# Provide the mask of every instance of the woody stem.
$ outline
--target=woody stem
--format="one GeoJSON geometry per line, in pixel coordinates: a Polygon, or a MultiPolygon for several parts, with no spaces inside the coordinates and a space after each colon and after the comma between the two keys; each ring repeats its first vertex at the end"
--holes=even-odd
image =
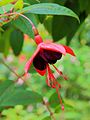
{"type": "Polygon", "coordinates": [[[53,120],[56,120],[54,116],[54,114],[49,107],[48,101],[47,103],[43,98],[43,103],[46,107],[49,112],[51,117],[52,117],[53,120]]]}
{"type": "Polygon", "coordinates": [[[37,29],[33,23],[29,18],[24,15],[20,13],[14,12],[10,12],[12,13],[7,13],[0,15],[0,19],[2,17],[13,15],[19,15],[26,19],[31,25],[34,33],[35,35],[38,34],[38,30],[37,29]]]}
{"type": "MultiPolygon", "coordinates": [[[[19,78],[22,78],[23,76],[24,75],[20,76],[10,67],[3,61],[5,60],[1,60],[0,62],[10,70],[13,74],[19,78]]],[[[21,80],[26,81],[24,79],[21,80]]]]}

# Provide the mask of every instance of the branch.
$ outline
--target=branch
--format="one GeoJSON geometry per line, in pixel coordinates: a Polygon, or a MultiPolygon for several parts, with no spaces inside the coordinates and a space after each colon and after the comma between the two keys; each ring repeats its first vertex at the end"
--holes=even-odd
{"type": "Polygon", "coordinates": [[[43,103],[46,107],[48,111],[49,112],[52,119],[55,120],[56,120],[54,116],[54,114],[49,107],[49,103],[47,102],[43,99],[43,103]]]}
{"type": "Polygon", "coordinates": [[[21,75],[19,75],[10,67],[6,64],[4,60],[0,60],[0,62],[8,68],[14,75],[18,77],[18,80],[20,78],[24,81],[26,81],[22,78],[24,75],[24,74],[20,76],[21,75]]]}

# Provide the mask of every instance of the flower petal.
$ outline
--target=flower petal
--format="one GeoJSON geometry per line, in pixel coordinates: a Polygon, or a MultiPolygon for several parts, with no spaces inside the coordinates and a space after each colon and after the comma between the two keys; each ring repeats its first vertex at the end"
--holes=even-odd
{"type": "Polygon", "coordinates": [[[45,43],[43,42],[39,44],[42,49],[49,50],[57,52],[59,52],[65,55],[66,53],[66,51],[63,45],[61,45],[53,43],[45,43]]]}
{"type": "Polygon", "coordinates": [[[47,63],[40,55],[40,53],[38,53],[33,60],[33,64],[35,68],[41,71],[45,70],[47,65],[47,63]]]}
{"type": "Polygon", "coordinates": [[[33,60],[40,50],[40,46],[38,46],[36,50],[32,56],[27,62],[24,69],[25,71],[26,74],[30,68],[31,64],[32,64],[33,60]]]}
{"type": "Polygon", "coordinates": [[[66,46],[64,46],[64,47],[66,51],[66,53],[68,53],[72,55],[72,56],[76,56],[75,55],[73,51],[70,47],[66,46]]]}

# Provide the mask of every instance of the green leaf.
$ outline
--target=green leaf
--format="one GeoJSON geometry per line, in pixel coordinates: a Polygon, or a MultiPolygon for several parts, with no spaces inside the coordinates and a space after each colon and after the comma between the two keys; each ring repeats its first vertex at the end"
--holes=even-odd
{"type": "Polygon", "coordinates": [[[51,117],[49,116],[47,117],[46,117],[43,119],[41,120],[51,120],[51,117]]]}
{"type": "Polygon", "coordinates": [[[11,81],[7,80],[7,81],[0,83],[0,107],[12,106],[19,105],[24,105],[35,104],[39,102],[42,102],[42,96],[35,92],[27,90],[25,86],[23,85],[24,86],[19,86],[13,83],[15,82],[11,81]]]}
{"type": "Polygon", "coordinates": [[[90,16],[88,16],[85,20],[80,27],[80,29],[78,31],[78,37],[82,44],[88,44],[86,45],[90,46],[90,16]]]}
{"type": "MultiPolygon", "coordinates": [[[[52,34],[52,30],[53,24],[52,25],[53,19],[54,16],[47,16],[45,20],[44,21],[44,25],[46,29],[47,29],[50,34],[52,34]]],[[[59,31],[57,30],[56,30],[57,32],[59,31]]],[[[57,21],[55,22],[57,23],[57,21]]],[[[59,22],[60,22],[60,21],[59,20],[59,22]]],[[[58,26],[59,25],[57,25],[57,26],[58,26]]]]}
{"type": "Polygon", "coordinates": [[[10,36],[12,29],[9,29],[5,31],[3,35],[4,47],[4,55],[7,56],[9,51],[10,45],[10,36]]]}
{"type": "Polygon", "coordinates": [[[30,5],[39,3],[39,0],[24,0],[24,2],[30,4],[30,5]]]}
{"type": "Polygon", "coordinates": [[[33,65],[33,64],[30,66],[29,73],[33,74],[37,73],[33,65]]]}
{"type": "Polygon", "coordinates": [[[3,32],[4,32],[3,28],[0,27],[0,31],[3,32]]]}
{"type": "Polygon", "coordinates": [[[2,39],[2,33],[0,31],[0,52],[3,52],[4,50],[3,46],[4,42],[2,39]]]}
{"type": "Polygon", "coordinates": [[[0,0],[0,6],[3,6],[9,3],[15,1],[13,0],[0,0]]]}
{"type": "MultiPolygon", "coordinates": [[[[4,6],[6,12],[7,12],[14,6],[12,4],[8,4],[4,6]]],[[[0,14],[4,14],[4,12],[3,7],[0,7],[0,14]]]]}
{"type": "Polygon", "coordinates": [[[75,39],[76,37],[78,41],[81,42],[82,45],[86,45],[85,44],[89,46],[90,46],[90,16],[88,15],[82,23],[77,31],[75,35],[75,39]]]}
{"type": "Polygon", "coordinates": [[[74,19],[66,16],[61,16],[63,17],[59,16],[54,16],[52,22],[52,34],[54,41],[56,41],[62,39],[64,37],[68,38],[67,39],[67,43],[69,44],[72,38],[77,30],[79,26],[78,22],[74,19]],[[57,24],[57,22],[58,20],[59,22],[58,23],[60,24],[57,24]],[[56,26],[56,30],[55,28],[56,26]]]}
{"type": "Polygon", "coordinates": [[[51,3],[41,3],[39,4],[35,4],[28,7],[23,8],[20,12],[19,10],[18,12],[27,13],[42,14],[56,15],[61,15],[70,16],[76,18],[79,22],[79,19],[77,15],[71,10],[70,9],[60,5],[51,3]]]}
{"type": "Polygon", "coordinates": [[[22,32],[18,30],[14,30],[11,34],[10,41],[10,43],[14,53],[16,56],[19,55],[22,49],[23,43],[23,37],[24,37],[22,32]]]}
{"type": "MultiPolygon", "coordinates": [[[[26,34],[27,34],[32,38],[34,39],[34,35],[31,24],[28,22],[30,21],[28,21],[24,18],[20,16],[17,20],[13,21],[12,24],[26,34]]],[[[25,16],[26,16],[33,21],[33,22],[36,26],[37,22],[35,16],[31,14],[25,14],[25,16]]]]}
{"type": "Polygon", "coordinates": [[[86,9],[88,2],[88,0],[85,2],[85,0],[79,0],[79,5],[81,13],[82,12],[86,9]]]}
{"type": "Polygon", "coordinates": [[[8,29],[7,30],[2,32],[1,34],[0,32],[0,52],[3,52],[4,55],[7,56],[9,51],[10,45],[10,35],[12,30],[10,28],[8,29]]]}
{"type": "Polygon", "coordinates": [[[39,20],[42,24],[46,18],[46,15],[38,15],[39,20]]]}
{"type": "Polygon", "coordinates": [[[23,7],[23,0],[19,0],[15,3],[14,8],[17,9],[22,9],[23,7]]]}
{"type": "Polygon", "coordinates": [[[90,0],[88,0],[87,6],[86,9],[86,13],[89,14],[90,14],[90,0]]]}
{"type": "Polygon", "coordinates": [[[60,101],[59,101],[57,93],[56,92],[52,94],[49,100],[49,102],[50,106],[54,108],[58,106],[59,104],[60,106],[60,101]]]}

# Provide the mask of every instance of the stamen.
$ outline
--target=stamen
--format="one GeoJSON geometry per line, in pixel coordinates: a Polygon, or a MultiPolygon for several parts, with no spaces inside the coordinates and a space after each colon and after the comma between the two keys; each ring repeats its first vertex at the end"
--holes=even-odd
{"type": "Polygon", "coordinates": [[[54,79],[55,79],[50,69],[49,65],[47,66],[48,70],[47,68],[48,72],[48,77],[49,75],[48,79],[49,77],[49,82],[51,83],[51,87],[54,88],[55,88],[56,84],[55,85],[54,79]]]}
{"type": "Polygon", "coordinates": [[[49,87],[51,87],[50,82],[50,77],[49,73],[47,73],[47,77],[46,82],[49,87]]]}
{"type": "Polygon", "coordinates": [[[55,67],[52,63],[52,65],[60,75],[61,76],[65,79],[63,80],[67,80],[68,79],[67,76],[62,73],[62,71],[60,71],[60,70],[56,68],[56,65],[55,67]]]}
{"type": "Polygon", "coordinates": [[[47,71],[48,69],[47,74],[47,78],[48,82],[47,83],[50,87],[55,88],[55,85],[54,85],[52,77],[50,67],[49,69],[49,64],[47,68],[48,68],[47,71]]]}
{"type": "Polygon", "coordinates": [[[52,87],[50,84],[51,87],[56,89],[56,94],[57,92],[58,96],[61,106],[62,110],[64,110],[64,104],[63,106],[62,101],[59,91],[60,86],[61,87],[59,83],[58,83],[50,69],[49,64],[47,67],[48,72],[49,84],[51,79],[52,85],[52,87]]]}
{"type": "Polygon", "coordinates": [[[61,96],[59,90],[59,88],[56,84],[56,91],[58,95],[58,96],[61,106],[63,106],[61,96]]]}
{"type": "Polygon", "coordinates": [[[46,84],[50,87],[51,87],[48,77],[46,80],[46,84]]]}

